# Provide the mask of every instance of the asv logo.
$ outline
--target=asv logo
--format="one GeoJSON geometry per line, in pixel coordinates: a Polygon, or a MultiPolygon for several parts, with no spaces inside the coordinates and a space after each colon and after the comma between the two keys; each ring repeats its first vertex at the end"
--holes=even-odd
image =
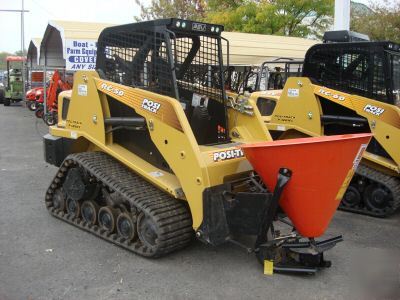
{"type": "Polygon", "coordinates": [[[107,83],[102,83],[100,87],[100,88],[104,90],[112,93],[118,96],[123,96],[124,94],[125,93],[121,90],[117,88],[115,88],[111,85],[105,84],[107,83]]]}
{"type": "Polygon", "coordinates": [[[385,109],[372,105],[368,104],[364,107],[364,111],[370,113],[374,115],[379,116],[384,113],[385,109]]]}
{"type": "Polygon", "coordinates": [[[319,92],[320,93],[324,95],[332,98],[336,100],[343,101],[345,100],[345,97],[341,95],[335,94],[332,93],[323,89],[320,89],[319,92]]]}
{"type": "Polygon", "coordinates": [[[244,154],[242,150],[240,149],[230,149],[232,150],[228,150],[215,152],[212,154],[214,162],[223,161],[225,160],[239,158],[244,156],[244,154]]]}
{"type": "Polygon", "coordinates": [[[144,109],[156,114],[159,109],[160,109],[161,105],[161,104],[151,100],[149,100],[145,98],[142,103],[141,107],[144,109]]]}
{"type": "Polygon", "coordinates": [[[193,23],[192,26],[192,30],[200,31],[205,32],[206,30],[206,24],[197,23],[193,23]]]}

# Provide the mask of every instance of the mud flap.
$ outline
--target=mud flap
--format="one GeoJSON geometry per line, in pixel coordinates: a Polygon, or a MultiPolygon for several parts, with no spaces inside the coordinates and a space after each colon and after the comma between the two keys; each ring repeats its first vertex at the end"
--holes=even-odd
{"type": "Polygon", "coordinates": [[[267,233],[276,215],[277,210],[279,206],[279,200],[282,192],[291,175],[291,171],[285,167],[279,170],[278,181],[273,194],[267,191],[251,192],[232,192],[232,185],[229,183],[205,189],[203,196],[203,222],[200,228],[197,232],[197,237],[213,245],[218,245],[232,239],[232,234],[238,234],[253,235],[257,236],[256,248],[262,243],[266,241],[267,233]]]}
{"type": "Polygon", "coordinates": [[[197,232],[197,237],[204,241],[213,245],[219,245],[232,239],[232,234],[236,233],[250,235],[257,235],[262,224],[264,208],[270,206],[272,199],[272,194],[267,192],[246,192],[232,193],[232,189],[229,183],[205,189],[203,193],[203,220],[202,224],[197,232]]]}
{"type": "Polygon", "coordinates": [[[43,137],[44,155],[45,161],[48,163],[59,167],[67,156],[70,154],[71,147],[74,140],[69,139],[61,137],[57,137],[47,134],[43,137]]]}

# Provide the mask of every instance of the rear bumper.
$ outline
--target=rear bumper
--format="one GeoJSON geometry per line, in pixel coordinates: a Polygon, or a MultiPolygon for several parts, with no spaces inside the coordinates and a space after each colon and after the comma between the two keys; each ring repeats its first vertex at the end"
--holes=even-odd
{"type": "Polygon", "coordinates": [[[71,152],[72,142],[73,144],[74,140],[62,137],[57,137],[50,134],[46,134],[43,138],[44,154],[44,158],[47,163],[54,165],[58,167],[61,165],[64,160],[71,152]]]}

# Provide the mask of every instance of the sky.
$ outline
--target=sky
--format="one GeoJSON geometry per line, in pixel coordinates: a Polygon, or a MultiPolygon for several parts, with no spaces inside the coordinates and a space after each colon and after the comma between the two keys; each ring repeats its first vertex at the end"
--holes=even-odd
{"type": "MultiPolygon", "coordinates": [[[[24,0],[26,10],[30,10],[25,15],[25,49],[27,49],[32,38],[44,36],[43,35],[49,20],[65,20],[89,22],[98,22],[116,24],[130,23],[134,21],[134,16],[139,15],[140,9],[135,3],[135,0],[24,0]]],[[[20,13],[0,12],[0,51],[14,52],[21,49],[21,37],[20,39],[21,22],[20,13]]],[[[22,0],[0,0],[0,9],[21,9],[22,5],[22,0]]],[[[368,4],[371,0],[354,0],[357,2],[368,4]]],[[[147,3],[151,1],[141,1],[147,3]]]]}
{"type": "MultiPolygon", "coordinates": [[[[134,16],[139,15],[140,9],[135,3],[135,0],[24,0],[26,10],[30,10],[25,15],[25,49],[27,49],[32,38],[44,36],[43,35],[49,20],[66,20],[88,22],[96,22],[116,24],[130,23],[134,22],[134,16]]],[[[21,49],[21,13],[0,12],[0,51],[14,52],[21,49]]],[[[22,5],[22,0],[0,0],[0,9],[21,9],[22,5]]]]}

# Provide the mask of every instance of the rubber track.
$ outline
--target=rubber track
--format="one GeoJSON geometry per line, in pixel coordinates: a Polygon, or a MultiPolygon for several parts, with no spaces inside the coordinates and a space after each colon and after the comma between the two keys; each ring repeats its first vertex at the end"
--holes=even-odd
{"type": "Polygon", "coordinates": [[[341,203],[339,209],[356,213],[364,214],[376,217],[387,217],[391,215],[397,211],[400,207],[400,182],[398,178],[393,176],[387,175],[363,164],[360,164],[355,174],[359,177],[365,178],[370,181],[378,183],[386,187],[390,191],[393,196],[390,206],[390,208],[384,211],[371,211],[364,205],[361,207],[347,207],[341,203]]]}
{"type": "Polygon", "coordinates": [[[99,152],[83,152],[85,153],[71,154],[66,158],[57,173],[46,193],[46,207],[53,216],[89,232],[108,241],[140,255],[147,257],[158,257],[185,247],[192,239],[193,233],[191,216],[187,208],[183,203],[160,190],[128,169],[120,163],[105,153],[99,152]],[[137,209],[153,219],[158,229],[158,238],[155,246],[150,247],[145,245],[137,238],[133,241],[128,241],[121,237],[116,233],[111,234],[97,225],[88,224],[80,218],[76,218],[69,214],[54,208],[52,201],[54,191],[62,186],[63,180],[67,173],[68,173],[68,168],[80,166],[104,185],[117,192],[129,202],[131,206],[137,209]]]}

